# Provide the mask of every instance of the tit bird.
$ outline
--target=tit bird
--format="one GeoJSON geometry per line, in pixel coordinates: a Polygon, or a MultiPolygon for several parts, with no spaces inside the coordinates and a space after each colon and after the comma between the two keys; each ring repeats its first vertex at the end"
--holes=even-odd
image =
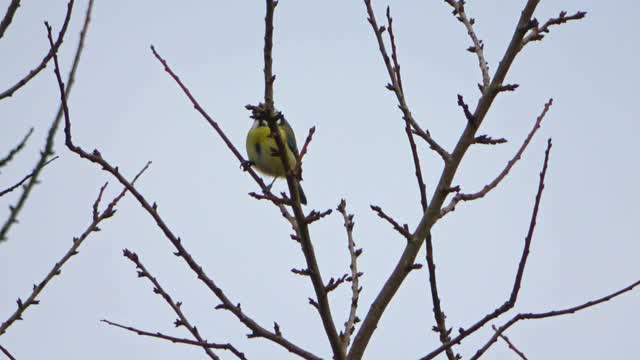
{"type": "MultiPolygon", "coordinates": [[[[247,135],[246,146],[247,154],[250,162],[263,174],[274,177],[274,181],[279,177],[283,177],[286,175],[283,163],[280,155],[276,153],[278,148],[275,140],[271,135],[271,131],[266,119],[256,118],[247,135]]],[[[299,153],[296,142],[295,135],[291,127],[283,116],[279,116],[276,123],[281,138],[285,146],[288,165],[292,170],[296,166],[299,153]]],[[[297,185],[301,203],[306,205],[307,201],[306,197],[300,185],[297,185]]]]}

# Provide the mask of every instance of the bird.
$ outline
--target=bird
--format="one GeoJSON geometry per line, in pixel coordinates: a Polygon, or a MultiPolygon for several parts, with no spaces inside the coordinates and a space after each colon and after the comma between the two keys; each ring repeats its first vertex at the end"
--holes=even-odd
{"type": "MultiPolygon", "coordinates": [[[[280,156],[277,152],[277,145],[275,140],[271,135],[271,131],[267,120],[261,117],[255,117],[253,124],[247,134],[246,145],[246,149],[250,164],[255,166],[257,170],[263,174],[274,177],[272,184],[278,177],[282,177],[286,175],[284,165],[280,156]]],[[[276,124],[281,138],[285,146],[288,165],[291,169],[295,168],[299,154],[294,133],[290,125],[282,115],[277,116],[276,124]]],[[[301,186],[298,183],[298,191],[300,199],[300,203],[306,205],[307,199],[301,186]]]]}

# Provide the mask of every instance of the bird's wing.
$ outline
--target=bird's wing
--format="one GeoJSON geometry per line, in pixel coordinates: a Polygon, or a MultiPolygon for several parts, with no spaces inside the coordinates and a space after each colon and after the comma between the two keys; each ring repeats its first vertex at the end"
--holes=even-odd
{"type": "Polygon", "coordinates": [[[293,132],[293,130],[290,125],[286,120],[284,120],[283,127],[287,136],[287,144],[290,150],[297,156],[299,155],[299,151],[297,147],[295,136],[293,132]]]}

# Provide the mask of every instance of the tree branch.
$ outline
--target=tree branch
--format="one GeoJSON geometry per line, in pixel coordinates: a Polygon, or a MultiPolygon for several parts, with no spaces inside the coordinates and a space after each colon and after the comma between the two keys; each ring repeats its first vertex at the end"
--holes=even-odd
{"type": "Polygon", "coordinates": [[[467,50],[476,54],[477,56],[482,77],[482,89],[486,89],[490,82],[490,77],[488,65],[484,55],[484,43],[480,40],[478,38],[473,27],[475,23],[475,19],[468,17],[465,10],[465,0],[445,0],[448,4],[454,8],[453,14],[465,27],[469,36],[472,40],[473,46],[469,47],[467,50]]]}
{"type": "Polygon", "coordinates": [[[514,307],[519,293],[533,235],[536,224],[539,207],[543,191],[545,186],[544,182],[546,174],[550,152],[552,146],[551,139],[549,139],[545,153],[545,157],[542,170],[539,176],[539,182],[529,227],[526,237],[524,246],[509,299],[491,313],[486,315],[480,320],[467,329],[459,328],[459,334],[447,343],[442,345],[419,360],[428,360],[434,358],[443,351],[445,351],[455,344],[459,344],[463,339],[477,331],[487,323],[492,320],[503,314],[514,307]]]}
{"type": "Polygon", "coordinates": [[[572,15],[566,17],[567,11],[561,11],[558,17],[549,19],[540,27],[538,21],[534,19],[533,25],[529,33],[523,40],[522,45],[523,47],[532,41],[539,41],[543,39],[545,35],[549,33],[550,27],[553,26],[564,24],[570,21],[579,20],[584,18],[587,13],[583,11],[579,11],[572,15]]]}
{"type": "Polygon", "coordinates": [[[294,164],[290,164],[287,155],[287,151],[276,122],[284,116],[280,112],[276,112],[273,97],[273,84],[275,80],[272,69],[273,25],[274,10],[279,2],[273,0],[266,0],[264,59],[265,90],[264,105],[246,107],[253,112],[251,117],[265,119],[269,126],[271,135],[277,146],[277,150],[282,162],[289,191],[292,200],[290,205],[295,218],[295,223],[293,227],[302,249],[316,297],[315,303],[323,324],[324,329],[332,349],[334,359],[341,360],[346,358],[332,315],[327,295],[327,289],[323,280],[309,232],[307,218],[304,214],[300,201],[299,184],[297,177],[293,172],[294,164]]]}
{"type": "Polygon", "coordinates": [[[24,77],[15,84],[3,92],[0,93],[0,100],[4,98],[12,96],[16,91],[25,85],[47,66],[47,64],[51,59],[54,52],[58,50],[63,41],[71,16],[74,3],[74,0],[70,0],[67,5],[67,10],[65,18],[57,39],[54,45],[54,50],[50,49],[40,63],[24,77]]]}
{"type": "Polygon", "coordinates": [[[0,351],[5,354],[8,358],[10,360],[16,360],[10,352],[5,348],[1,345],[0,346],[0,351]]]}
{"type": "Polygon", "coordinates": [[[392,225],[393,228],[399,233],[409,242],[411,238],[411,234],[407,224],[400,225],[398,222],[388,215],[378,206],[374,205],[370,205],[370,208],[381,218],[385,220],[392,225]]]}
{"type": "Polygon", "coordinates": [[[502,172],[488,184],[483,187],[479,192],[469,194],[457,192],[448,205],[442,208],[440,215],[441,218],[448,213],[454,211],[457,205],[461,201],[469,201],[482,198],[499,185],[501,181],[505,178],[516,163],[520,160],[522,155],[528,146],[541,125],[541,123],[553,103],[553,99],[550,99],[544,106],[542,113],[537,118],[532,129],[514,156],[506,165],[502,172]]]}
{"type": "MultiPolygon", "coordinates": [[[[126,249],[123,250],[123,255],[135,264],[138,270],[138,277],[145,277],[154,285],[154,293],[159,294],[172,309],[179,318],[174,322],[176,327],[184,326],[193,336],[201,346],[207,355],[214,360],[219,360],[219,357],[211,351],[212,346],[204,345],[209,343],[203,339],[196,327],[191,324],[184,314],[181,307],[183,303],[179,302],[175,302],[159,283],[155,277],[151,275],[144,265],[141,262],[137,254],[126,249]]],[[[231,345],[228,343],[226,347],[216,346],[215,348],[228,350],[233,352],[238,358],[246,360],[243,353],[239,352],[231,345]]]]}
{"type": "MultiPolygon", "coordinates": [[[[35,169],[24,177],[17,183],[4,190],[0,191],[0,197],[1,197],[11,192],[17,188],[30,178],[34,176],[35,173],[40,171],[40,168],[36,169],[35,169]]],[[[57,156],[44,163],[42,167],[46,166],[47,165],[58,158],[57,156]]]]}
{"type": "MultiPolygon", "coordinates": [[[[182,258],[203,283],[223,302],[223,308],[231,312],[248,328],[253,332],[251,337],[262,337],[282,346],[289,351],[303,358],[316,360],[320,358],[288,341],[278,332],[274,333],[262,327],[244,313],[239,306],[235,305],[204,271],[182,244],[182,240],[172,232],[158,213],[156,204],[151,205],[137,189],[121,175],[119,170],[104,159],[98,150],[89,153],[73,143],[71,132],[71,124],[64,86],[61,78],[56,52],[54,55],[55,73],[59,88],[65,123],[65,143],[68,149],[80,156],[80,157],[100,166],[104,170],[116,178],[136,199],[145,210],[154,220],[165,236],[177,250],[176,255],[182,258]]],[[[52,44],[51,31],[49,26],[48,31],[50,44],[52,44]]],[[[190,95],[187,89],[186,93],[190,95]]]]}
{"type": "MultiPolygon", "coordinates": [[[[17,217],[27,200],[32,190],[39,181],[40,171],[48,160],[54,153],[53,148],[56,133],[63,115],[62,103],[49,129],[45,142],[44,149],[40,152],[40,157],[34,167],[35,172],[31,179],[25,186],[18,200],[15,205],[10,207],[10,212],[9,216],[0,229],[0,242],[7,240],[7,235],[13,224],[17,223],[17,217]]],[[[68,97],[75,81],[75,76],[84,47],[84,43],[90,22],[93,5],[93,0],[90,0],[85,13],[85,18],[74,57],[71,70],[70,70],[67,81],[66,96],[68,97]]]]}
{"type": "Polygon", "coordinates": [[[486,352],[497,339],[500,336],[509,328],[516,323],[522,320],[542,319],[566,315],[575,313],[611,300],[627,292],[640,285],[640,280],[639,280],[622,289],[598,299],[588,301],[585,303],[572,307],[559,310],[555,310],[539,313],[520,313],[516,315],[506,323],[497,329],[494,334],[486,344],[473,355],[470,360],[476,360],[486,352]]]}
{"type": "MultiPolygon", "coordinates": [[[[503,90],[503,83],[509,70],[521,48],[522,40],[528,30],[534,11],[540,0],[528,0],[525,5],[514,31],[510,42],[489,85],[479,100],[473,113],[476,123],[472,124],[468,122],[448,160],[445,165],[427,210],[412,235],[412,241],[408,242],[397,264],[369,309],[360,328],[356,334],[348,358],[355,360],[361,359],[369,341],[378,323],[391,300],[404,281],[407,275],[406,269],[413,264],[422,244],[439,218],[442,206],[451,189],[452,181],[467,150],[474,143],[477,130],[483,121],[497,95],[503,90]]],[[[370,4],[370,0],[365,0],[370,20],[378,38],[379,47],[383,48],[377,25],[371,19],[372,10],[370,4]]]]}
{"type": "MultiPolygon", "coordinates": [[[[503,333],[499,335],[505,342],[511,350],[517,354],[520,358],[524,360],[528,360],[524,353],[517,348],[504,333],[503,333]]],[[[492,325],[492,329],[496,332],[499,330],[494,326],[496,325],[492,325]]]]}
{"type": "MultiPolygon", "coordinates": [[[[420,161],[414,137],[414,134],[411,129],[411,123],[405,118],[405,130],[409,143],[414,164],[415,173],[419,190],[422,209],[423,213],[425,211],[428,205],[426,191],[426,186],[422,174],[420,161]]],[[[393,20],[390,13],[390,7],[387,7],[386,15],[387,19],[389,39],[391,43],[392,51],[393,68],[397,81],[398,86],[403,94],[402,77],[401,79],[400,66],[398,60],[396,43],[395,42],[395,36],[393,30],[393,20]]]]}
{"type": "MultiPolygon", "coordinates": [[[[123,189],[107,206],[98,216],[94,215],[91,223],[82,234],[78,237],[73,238],[73,244],[69,249],[53,267],[45,277],[38,285],[33,284],[33,289],[31,293],[24,302],[18,297],[17,304],[18,306],[15,312],[4,322],[0,326],[0,335],[4,334],[9,327],[17,320],[21,320],[23,314],[29,306],[39,304],[37,297],[54,277],[60,274],[63,266],[71,257],[77,254],[80,246],[92,233],[100,230],[98,226],[101,222],[113,216],[116,212],[115,207],[125,194],[127,190],[123,189]]],[[[103,193],[106,187],[106,183],[100,190],[98,197],[94,203],[93,208],[97,209],[103,193]]],[[[147,167],[146,167],[133,179],[132,183],[134,183],[147,167]]]]}
{"type": "Polygon", "coordinates": [[[7,156],[1,159],[0,160],[0,168],[4,167],[5,166],[12,160],[15,155],[23,149],[34,130],[32,126],[28,132],[23,138],[20,143],[10,150],[7,156]]]}
{"type": "Polygon", "coordinates": [[[5,32],[11,23],[15,14],[17,10],[20,5],[20,0],[12,0],[9,5],[4,17],[3,18],[1,22],[0,20],[0,38],[2,38],[3,37],[5,32]]]}
{"type": "Polygon", "coordinates": [[[358,270],[357,259],[362,253],[362,248],[356,248],[356,245],[353,239],[354,218],[354,214],[348,214],[346,208],[346,202],[343,198],[337,208],[337,210],[342,214],[344,221],[344,225],[347,235],[348,245],[348,249],[350,257],[350,263],[349,267],[351,271],[351,277],[346,280],[351,282],[351,302],[349,314],[347,320],[344,325],[344,331],[340,334],[344,353],[347,352],[351,336],[355,330],[355,324],[361,320],[356,316],[359,298],[362,288],[359,284],[359,279],[362,274],[358,270]]]}
{"type": "Polygon", "coordinates": [[[372,6],[371,0],[364,0],[368,16],[367,20],[370,24],[375,34],[378,43],[379,49],[389,76],[391,83],[387,84],[387,89],[394,92],[399,103],[399,107],[403,115],[403,119],[411,124],[413,132],[424,139],[430,146],[430,148],[438,153],[445,163],[449,160],[450,154],[435,141],[431,136],[428,130],[424,131],[418,124],[414,118],[407,104],[402,86],[400,72],[400,68],[397,62],[397,54],[395,50],[395,38],[390,34],[390,38],[392,42],[392,55],[395,60],[395,67],[392,63],[386,48],[383,37],[383,33],[387,28],[378,26],[372,6]]]}
{"type": "Polygon", "coordinates": [[[129,331],[141,336],[146,336],[169,341],[173,343],[177,343],[191,345],[211,349],[218,349],[231,351],[238,359],[246,359],[245,355],[234,347],[233,345],[228,343],[224,344],[213,343],[205,341],[202,342],[189,339],[175,337],[158,332],[155,333],[138,329],[130,326],[127,326],[104,319],[100,321],[109,325],[129,331]]]}
{"type": "MultiPolygon", "coordinates": [[[[447,344],[451,339],[450,335],[452,330],[446,326],[446,316],[442,308],[441,301],[439,295],[437,283],[436,268],[435,261],[433,255],[433,247],[431,234],[428,234],[425,241],[426,253],[426,259],[429,272],[429,287],[431,295],[433,307],[432,309],[436,323],[436,324],[433,328],[434,331],[439,334],[439,339],[442,344],[447,344]]],[[[460,355],[454,353],[452,347],[450,347],[445,350],[448,360],[455,360],[460,359],[460,355]]]]}

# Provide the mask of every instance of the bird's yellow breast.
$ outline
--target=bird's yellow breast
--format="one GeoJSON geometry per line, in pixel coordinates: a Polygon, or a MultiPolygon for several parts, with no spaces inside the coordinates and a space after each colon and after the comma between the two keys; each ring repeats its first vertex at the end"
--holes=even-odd
{"type": "MultiPolygon", "coordinates": [[[[281,159],[279,155],[274,155],[274,152],[277,152],[277,145],[274,138],[271,135],[270,128],[266,126],[258,126],[250,130],[247,135],[246,148],[249,160],[254,163],[256,168],[261,172],[269,176],[280,177],[285,175],[285,170],[281,159]]],[[[285,145],[289,168],[293,168],[298,160],[287,144],[287,135],[283,129],[279,128],[280,135],[285,145]]]]}

